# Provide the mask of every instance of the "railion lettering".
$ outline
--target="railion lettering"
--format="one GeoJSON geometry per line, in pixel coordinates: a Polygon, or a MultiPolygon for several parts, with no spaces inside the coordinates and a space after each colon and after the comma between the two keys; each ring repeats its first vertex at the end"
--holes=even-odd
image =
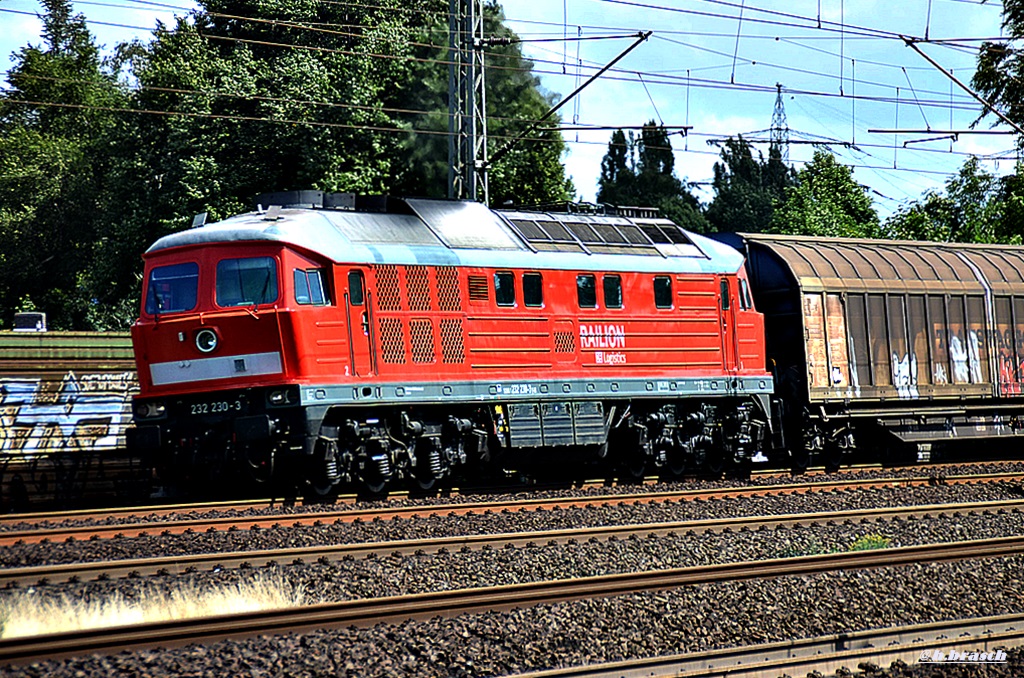
{"type": "Polygon", "coordinates": [[[580,324],[579,329],[580,344],[581,348],[607,349],[626,348],[624,325],[603,325],[599,324],[591,325],[580,324]]]}

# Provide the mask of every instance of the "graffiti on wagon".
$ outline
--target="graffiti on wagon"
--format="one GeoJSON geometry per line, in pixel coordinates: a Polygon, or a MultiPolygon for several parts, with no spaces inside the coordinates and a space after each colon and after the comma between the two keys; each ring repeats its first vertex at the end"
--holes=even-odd
{"type": "Polygon", "coordinates": [[[0,453],[28,457],[60,451],[93,451],[115,448],[123,439],[124,429],[131,419],[131,395],[135,388],[134,374],[130,372],[76,375],[68,371],[61,380],[48,380],[37,378],[0,378],[0,453]]]}

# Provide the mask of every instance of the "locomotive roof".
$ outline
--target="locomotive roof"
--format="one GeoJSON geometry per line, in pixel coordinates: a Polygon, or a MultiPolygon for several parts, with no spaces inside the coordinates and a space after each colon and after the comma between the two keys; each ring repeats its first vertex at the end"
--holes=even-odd
{"type": "Polygon", "coordinates": [[[987,287],[998,293],[1024,294],[1024,247],[1004,245],[807,237],[764,234],[738,234],[732,240],[743,239],[748,249],[760,248],[783,261],[803,291],[864,292],[983,293],[987,287]]]}
{"type": "Polygon", "coordinates": [[[151,246],[146,255],[172,248],[210,244],[267,241],[284,243],[345,263],[538,268],[613,271],[656,271],[686,273],[734,273],[742,267],[743,257],[732,247],[685,231],[667,219],[537,212],[494,211],[479,203],[420,199],[388,200],[389,211],[360,211],[344,209],[317,209],[307,206],[276,208],[231,217],[225,220],[165,236],[151,246]]]}

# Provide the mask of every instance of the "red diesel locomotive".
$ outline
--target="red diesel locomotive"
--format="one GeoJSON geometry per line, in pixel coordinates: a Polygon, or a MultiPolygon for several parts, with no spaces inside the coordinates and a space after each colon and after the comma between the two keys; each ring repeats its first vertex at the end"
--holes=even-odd
{"type": "Polygon", "coordinates": [[[488,467],[510,469],[568,459],[613,457],[631,475],[744,465],[760,456],[769,428],[773,379],[766,369],[763,319],[754,306],[741,254],[726,245],[686,232],[668,220],[641,214],[612,216],[494,211],[476,203],[388,198],[373,199],[307,191],[262,196],[263,209],[164,237],[146,252],[142,314],[132,330],[140,387],[129,445],[152,453],[165,477],[205,478],[243,469],[257,481],[277,479],[302,485],[306,494],[332,494],[340,484],[355,483],[373,492],[410,480],[427,489],[443,478],[488,467]]]}

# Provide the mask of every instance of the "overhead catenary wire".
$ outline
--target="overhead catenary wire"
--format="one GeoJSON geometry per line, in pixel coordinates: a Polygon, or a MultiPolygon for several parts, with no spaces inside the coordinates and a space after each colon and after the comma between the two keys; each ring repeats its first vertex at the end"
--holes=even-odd
{"type": "MultiPolygon", "coordinates": [[[[329,29],[305,25],[288,21],[263,19],[223,14],[216,14],[217,17],[241,20],[248,20],[256,22],[270,23],[288,27],[303,28],[329,33],[333,32],[340,35],[351,37],[361,38],[366,36],[349,32],[336,32],[329,29]]],[[[443,45],[425,43],[411,42],[410,44],[417,46],[430,47],[444,49],[443,45]]],[[[370,54],[369,56],[378,57],[382,56],[386,58],[398,58],[391,55],[384,55],[370,54]]],[[[505,57],[511,55],[494,54],[490,55],[495,58],[505,57]]],[[[786,68],[786,67],[776,64],[769,64],[775,68],[786,68]]],[[[680,43],[692,48],[701,49],[697,46],[680,43]]],[[[227,36],[219,36],[219,39],[233,39],[227,36]]],[[[878,83],[870,83],[866,82],[862,84],[874,84],[878,86],[885,86],[878,83]]],[[[439,63],[446,63],[445,60],[435,60],[439,63]]],[[[295,45],[296,48],[302,48],[306,46],[295,45]]],[[[119,24],[119,26],[129,27],[127,25],[119,24]]],[[[656,75],[656,73],[651,73],[648,75],[656,75]]],[[[714,53],[713,49],[708,51],[714,53]]],[[[368,56],[364,52],[362,55],[368,56]]],[[[341,4],[350,4],[348,3],[338,3],[341,4]]],[[[134,27],[141,29],[143,27],[134,27]]],[[[6,10],[0,9],[1,12],[6,10]]],[[[794,69],[798,71],[801,69],[794,69]]]]}
{"type": "MultiPolygon", "coordinates": [[[[725,79],[712,77],[704,78],[697,78],[701,82],[694,81],[693,74],[701,70],[699,66],[695,68],[678,69],[681,74],[676,78],[670,72],[641,70],[633,72],[610,73],[605,77],[622,82],[632,82],[648,89],[648,98],[654,100],[650,95],[649,87],[685,87],[689,95],[690,88],[711,91],[724,91],[747,92],[754,94],[773,91],[768,86],[760,85],[756,82],[742,82],[726,83],[725,79]]],[[[923,110],[927,107],[942,106],[943,110],[951,115],[955,110],[973,110],[973,103],[968,102],[958,94],[956,105],[951,105],[949,93],[944,91],[941,102],[938,97],[933,94],[929,97],[927,89],[916,90],[914,94],[920,94],[920,104],[923,110]]],[[[841,77],[840,84],[841,91],[843,82],[855,88],[851,102],[851,107],[855,107],[857,101],[881,103],[894,101],[892,95],[876,96],[872,88],[883,84],[865,84],[862,97],[856,96],[861,88],[856,88],[856,70],[851,72],[850,78],[841,77]]],[[[793,94],[801,96],[825,99],[828,93],[817,87],[812,86],[818,83],[811,83],[811,86],[793,90],[793,94]]],[[[552,73],[547,60],[540,60],[537,67],[532,72],[541,75],[559,75],[559,77],[579,77],[566,71],[561,74],[552,73]]],[[[845,28],[840,30],[849,40],[883,40],[892,38],[875,35],[857,35],[855,31],[844,32],[845,28]]],[[[811,40],[826,39],[820,36],[800,36],[792,38],[794,42],[804,43],[801,45],[814,50],[811,40]]],[[[503,65],[498,63],[505,55],[494,54],[488,56],[495,61],[490,67],[499,68],[515,68],[510,65],[503,65]]],[[[400,58],[393,55],[368,54],[360,47],[359,56],[375,59],[382,58],[400,58]]],[[[748,40],[762,39],[750,31],[743,30],[744,46],[748,40]]],[[[592,67],[580,63],[577,59],[577,72],[582,72],[592,67]]],[[[736,19],[735,14],[721,13],[719,18],[731,18],[735,23],[736,19]]],[[[794,21],[790,21],[791,27],[800,28],[807,28],[794,21]]],[[[306,28],[302,24],[292,23],[288,28],[306,28]]],[[[852,115],[847,111],[847,118],[852,122],[856,120],[856,114],[852,115]]],[[[960,2],[965,5],[969,0],[943,0],[950,2],[960,2]]],[[[420,113],[408,112],[400,115],[420,115],[420,113]]],[[[731,4],[735,7],[741,5],[740,0],[731,4]]],[[[658,119],[664,121],[663,117],[657,109],[658,119]]],[[[726,6],[731,3],[707,3],[726,6]]],[[[356,6],[360,3],[337,3],[356,6]]],[[[866,77],[863,82],[867,83],[872,79],[866,77]]],[[[933,40],[937,37],[929,33],[929,37],[933,40]]],[[[442,63],[444,60],[434,60],[435,63],[442,63]]],[[[896,67],[895,63],[886,65],[890,67],[896,67]]],[[[564,58],[558,66],[564,66],[564,58]]],[[[687,108],[689,108],[689,96],[687,97],[687,108]]],[[[750,17],[757,20],[762,17],[750,17]]],[[[328,25],[322,23],[321,28],[328,25]]],[[[295,49],[303,49],[300,45],[295,49]]],[[[762,38],[770,39],[769,35],[762,38]]],[[[705,68],[715,68],[713,65],[705,68]]],[[[919,70],[914,67],[910,70],[919,70]]],[[[693,34],[682,32],[681,34],[693,34]]],[[[757,22],[751,21],[752,25],[757,22]]]]}

